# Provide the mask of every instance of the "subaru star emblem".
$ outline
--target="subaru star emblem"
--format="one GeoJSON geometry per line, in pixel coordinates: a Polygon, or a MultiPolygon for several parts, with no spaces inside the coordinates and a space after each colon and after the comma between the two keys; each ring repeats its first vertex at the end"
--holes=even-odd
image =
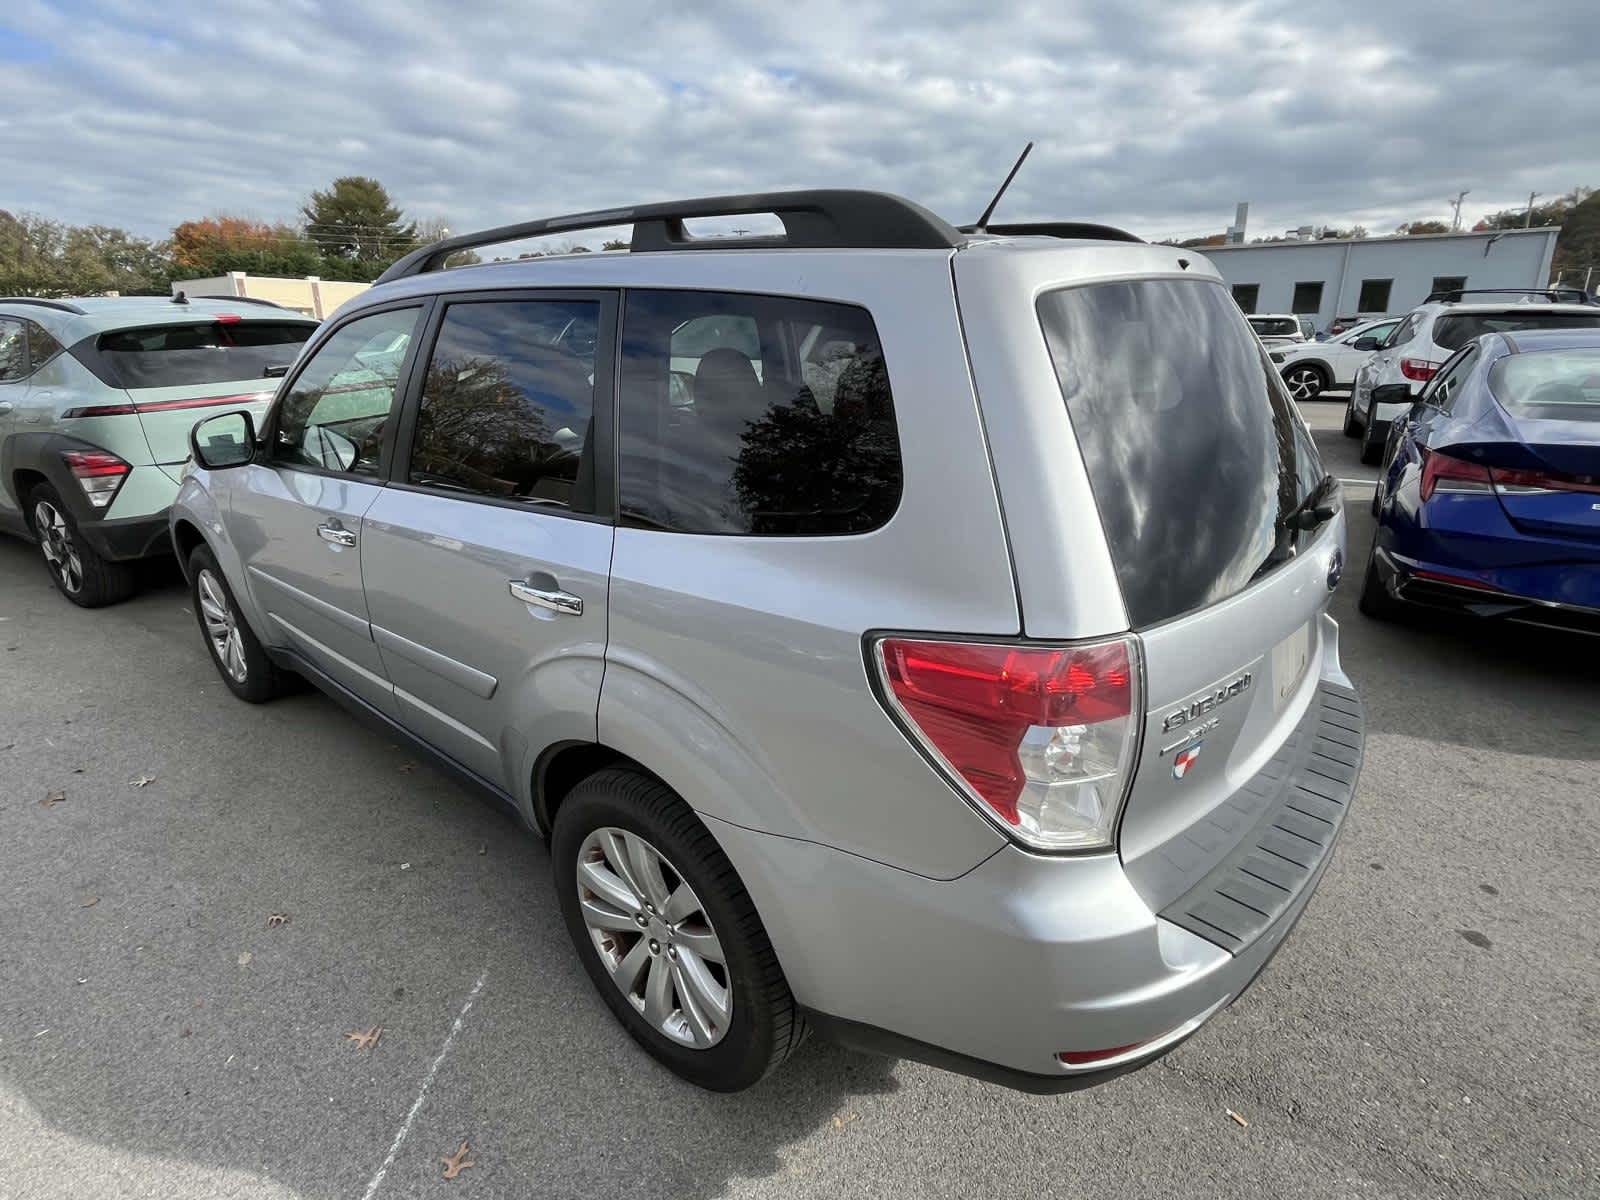
{"type": "Polygon", "coordinates": [[[1203,741],[1199,741],[1179,751],[1175,757],[1173,765],[1173,777],[1180,780],[1184,778],[1193,764],[1196,760],[1203,745],[1203,741]]]}

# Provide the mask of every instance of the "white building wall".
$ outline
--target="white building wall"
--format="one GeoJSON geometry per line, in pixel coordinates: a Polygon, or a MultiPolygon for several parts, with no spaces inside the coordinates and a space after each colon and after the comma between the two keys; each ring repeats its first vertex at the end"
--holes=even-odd
{"type": "Polygon", "coordinates": [[[1254,312],[1291,313],[1296,283],[1322,282],[1321,303],[1313,315],[1318,329],[1326,329],[1338,316],[1402,314],[1425,300],[1436,278],[1466,277],[1466,287],[1544,288],[1548,284],[1558,227],[1497,232],[1407,236],[1350,240],[1324,240],[1207,247],[1201,249],[1230,285],[1254,284],[1260,287],[1254,312]],[[1388,304],[1382,312],[1360,310],[1358,306],[1363,281],[1392,279],[1388,304]]]}

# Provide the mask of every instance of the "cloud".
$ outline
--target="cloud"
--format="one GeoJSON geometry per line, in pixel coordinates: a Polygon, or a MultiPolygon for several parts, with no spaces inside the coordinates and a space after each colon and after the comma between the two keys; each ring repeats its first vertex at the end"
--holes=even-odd
{"type": "Polygon", "coordinates": [[[1076,218],[1121,224],[1149,237],[1220,232],[1239,199],[1251,200],[1254,235],[1305,223],[1363,224],[1382,232],[1407,219],[1448,216],[1448,198],[1469,187],[1468,216],[1600,181],[1600,147],[1582,114],[1600,111],[1600,81],[1587,59],[1600,30],[1600,4],[1537,0],[1506,6],[1347,0],[1328,21],[1299,0],[1139,0],[1009,7],[943,0],[916,5],[818,0],[803,7],[728,3],[586,6],[489,2],[217,0],[180,18],[136,0],[12,1],[0,23],[0,164],[0,206],[160,235],[181,219],[221,212],[290,220],[307,193],[343,173],[376,175],[409,213],[464,229],[533,216],[684,196],[802,186],[864,186],[903,192],[954,220],[974,219],[1027,138],[1039,145],[1000,210],[1002,218],[1076,218]]]}

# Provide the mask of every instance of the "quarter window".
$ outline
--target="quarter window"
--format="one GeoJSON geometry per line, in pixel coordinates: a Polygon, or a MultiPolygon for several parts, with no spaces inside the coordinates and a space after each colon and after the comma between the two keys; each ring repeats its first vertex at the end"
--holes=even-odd
{"type": "Polygon", "coordinates": [[[411,307],[371,314],[346,323],[315,351],[280,402],[272,457],[283,464],[368,476],[378,475],[383,441],[409,345],[415,334],[421,308],[411,307]]]}
{"type": "Polygon", "coordinates": [[[0,383],[18,381],[27,374],[27,343],[22,321],[0,319],[0,383]]]}
{"type": "Polygon", "coordinates": [[[425,375],[407,478],[411,484],[581,511],[594,510],[593,420],[595,355],[601,308],[597,302],[580,300],[457,301],[447,308],[425,375]]]}
{"type": "Polygon", "coordinates": [[[25,324],[29,351],[29,372],[37,371],[62,351],[62,347],[56,339],[42,327],[28,320],[25,324]]]}
{"type": "Polygon", "coordinates": [[[689,533],[815,536],[860,533],[882,526],[898,507],[902,478],[897,429],[883,353],[869,314],[858,308],[803,299],[690,292],[629,291],[624,322],[619,434],[621,515],[631,523],[689,533]]]}

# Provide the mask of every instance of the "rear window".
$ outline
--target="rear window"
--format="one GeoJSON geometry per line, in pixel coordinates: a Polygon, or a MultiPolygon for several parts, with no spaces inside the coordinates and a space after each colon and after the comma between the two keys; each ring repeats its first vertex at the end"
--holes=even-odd
{"type": "Polygon", "coordinates": [[[1293,335],[1299,332],[1299,325],[1296,320],[1289,318],[1267,318],[1253,317],[1249,319],[1251,325],[1260,336],[1274,336],[1293,335]]]}
{"type": "Polygon", "coordinates": [[[207,321],[190,324],[169,324],[104,333],[98,340],[98,375],[113,386],[134,389],[207,385],[263,378],[266,367],[290,364],[315,328],[314,322],[240,321],[229,322],[207,321]]]}
{"type": "Polygon", "coordinates": [[[1289,556],[1296,535],[1278,520],[1317,487],[1324,473],[1314,445],[1227,292],[1209,281],[1141,280],[1070,288],[1046,294],[1038,302],[1043,331],[1093,488],[1131,621],[1136,627],[1156,623],[1222,601],[1289,556]]]}
{"type": "Polygon", "coordinates": [[[1490,385],[1497,399],[1514,414],[1541,419],[1570,420],[1600,423],[1600,347],[1523,353],[1505,357],[1491,370],[1490,385]]]}
{"type": "Polygon", "coordinates": [[[1504,312],[1478,312],[1441,315],[1436,322],[1432,337],[1437,346],[1454,351],[1484,333],[1540,329],[1572,329],[1600,327],[1600,313],[1539,312],[1536,308],[1504,312]]]}

